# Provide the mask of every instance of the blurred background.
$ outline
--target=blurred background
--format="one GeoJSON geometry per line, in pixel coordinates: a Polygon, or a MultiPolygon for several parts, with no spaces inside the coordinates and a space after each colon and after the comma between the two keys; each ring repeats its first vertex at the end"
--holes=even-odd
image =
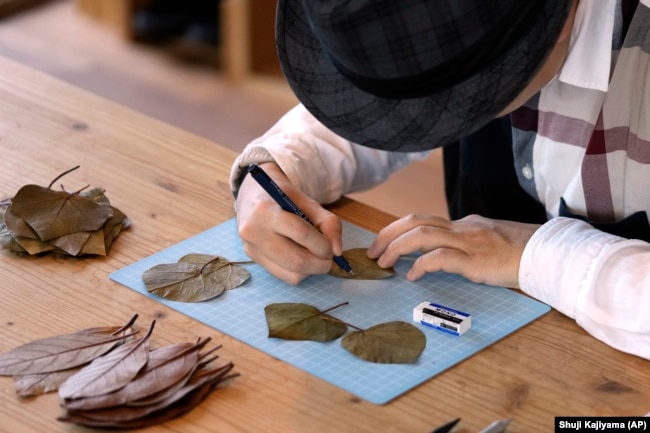
{"type": "MultiPolygon", "coordinates": [[[[249,142],[263,133],[297,101],[283,78],[275,53],[274,40],[275,1],[268,0],[0,0],[0,54],[106,98],[206,138],[238,152],[249,142]]],[[[447,209],[444,197],[440,151],[435,151],[427,161],[416,163],[394,175],[384,184],[370,191],[354,194],[350,196],[397,216],[413,213],[426,213],[447,217],[447,209]]]]}

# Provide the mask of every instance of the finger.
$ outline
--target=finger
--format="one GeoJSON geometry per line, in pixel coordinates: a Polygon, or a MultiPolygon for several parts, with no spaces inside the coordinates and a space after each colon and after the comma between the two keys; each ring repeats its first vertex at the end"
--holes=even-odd
{"type": "Polygon", "coordinates": [[[274,262],[269,260],[264,259],[259,261],[255,261],[262,266],[272,275],[282,281],[293,286],[297,285],[311,274],[303,274],[294,272],[274,262]]]}
{"type": "Polygon", "coordinates": [[[285,214],[276,219],[275,233],[289,239],[315,256],[324,259],[333,257],[332,245],[325,235],[314,226],[300,217],[283,211],[285,214]]]}
{"type": "Polygon", "coordinates": [[[515,288],[518,288],[518,274],[517,269],[510,271],[507,269],[501,269],[497,263],[488,263],[482,258],[478,258],[459,250],[445,248],[441,248],[430,252],[418,258],[413,264],[406,277],[410,281],[414,281],[420,278],[427,273],[443,271],[460,275],[469,280],[476,283],[515,288]]]}
{"type": "Polygon", "coordinates": [[[456,233],[442,228],[427,226],[418,226],[403,234],[388,244],[383,253],[378,259],[378,265],[382,267],[388,267],[392,266],[403,256],[415,253],[420,251],[427,252],[441,248],[448,248],[464,250],[463,239],[456,233]]]}
{"type": "Polygon", "coordinates": [[[406,278],[410,281],[414,281],[422,277],[427,273],[438,272],[447,272],[461,275],[471,280],[465,271],[466,270],[469,257],[465,252],[456,249],[448,248],[439,248],[421,256],[415,260],[412,266],[407,273],[406,278]]]}
{"type": "Polygon", "coordinates": [[[326,211],[326,215],[316,220],[317,221],[316,225],[331,245],[332,254],[339,256],[343,253],[342,240],[342,223],[340,218],[330,212],[326,211]]]}
{"type": "Polygon", "coordinates": [[[383,254],[388,245],[392,243],[395,239],[419,226],[427,226],[450,230],[451,224],[448,220],[436,216],[412,214],[395,221],[384,228],[380,231],[368,250],[368,256],[371,258],[377,258],[383,254]]]}
{"type": "Polygon", "coordinates": [[[328,272],[331,266],[331,257],[323,258],[316,257],[307,250],[288,239],[278,235],[265,245],[249,243],[244,243],[244,250],[254,261],[270,271],[272,270],[272,274],[292,284],[296,284],[307,275],[314,274],[320,274],[328,272]]]}

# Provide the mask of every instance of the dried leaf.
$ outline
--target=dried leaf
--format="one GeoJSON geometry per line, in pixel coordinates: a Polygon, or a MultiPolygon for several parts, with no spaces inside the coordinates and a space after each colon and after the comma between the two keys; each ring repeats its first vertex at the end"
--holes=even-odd
{"type": "Polygon", "coordinates": [[[177,263],[157,265],[145,271],[142,276],[145,285],[148,291],[164,298],[177,301],[188,302],[200,302],[211,299],[220,295],[226,290],[237,287],[245,282],[250,276],[249,272],[239,266],[240,262],[231,262],[224,258],[210,255],[191,254],[181,258],[177,263]]]}
{"type": "Polygon", "coordinates": [[[80,368],[76,368],[49,373],[25,375],[18,375],[13,377],[16,391],[20,397],[31,397],[51,392],[57,391],[61,384],[67,380],[71,376],[78,372],[80,368]]]}
{"type": "Polygon", "coordinates": [[[14,241],[14,245],[9,244],[12,251],[17,252],[27,252],[32,255],[53,250],[57,248],[53,246],[41,241],[35,231],[22,219],[18,217],[8,208],[5,213],[5,221],[7,232],[14,241]]]}
{"type": "MultiPolygon", "coordinates": [[[[150,351],[147,345],[156,322],[152,322],[147,334],[140,339],[127,343],[104,355],[99,354],[88,366],[42,374],[14,375],[17,393],[22,397],[38,395],[58,389],[62,405],[67,411],[59,420],[90,426],[105,426],[115,428],[137,428],[157,424],[181,415],[195,407],[222,381],[239,375],[229,373],[233,367],[232,361],[217,368],[206,368],[209,363],[219,357],[212,355],[221,345],[200,353],[210,339],[199,340],[195,343],[174,344],[150,351]]],[[[124,339],[132,335],[131,328],[137,317],[135,314],[126,325],[119,327],[98,327],[84,329],[74,333],[30,343],[17,348],[0,358],[0,367],[24,369],[25,365],[32,366],[47,358],[51,363],[64,365],[65,351],[89,353],[89,349],[71,341],[82,341],[86,344],[100,337],[104,340],[124,339]],[[38,354],[30,359],[30,354],[38,354]]]]}
{"type": "Polygon", "coordinates": [[[142,417],[127,421],[103,420],[94,420],[83,416],[84,413],[67,413],[58,418],[59,421],[73,423],[87,427],[129,429],[143,428],[163,423],[178,417],[190,411],[204,400],[213,389],[212,383],[206,383],[197,389],[191,392],[176,402],[169,406],[142,417]]]}
{"type": "Polygon", "coordinates": [[[382,268],[377,265],[377,261],[367,257],[367,248],[352,248],[343,252],[343,257],[347,259],[354,273],[349,273],[336,265],[332,266],[328,274],[340,278],[362,280],[371,280],[387,278],[395,274],[394,268],[382,268]]]}
{"type": "Polygon", "coordinates": [[[110,251],[114,239],[124,230],[128,229],[132,223],[125,214],[115,207],[112,207],[113,212],[113,216],[109,218],[103,228],[104,240],[106,254],[110,251]]]}
{"type": "Polygon", "coordinates": [[[359,358],[376,363],[411,363],[416,361],[426,346],[426,338],[423,332],[409,323],[401,321],[394,321],[376,325],[365,330],[356,331],[345,335],[341,342],[342,346],[348,351],[359,358]]]}
{"type": "Polygon", "coordinates": [[[16,244],[10,249],[14,252],[26,252],[31,255],[34,255],[46,252],[49,252],[57,250],[55,246],[42,242],[37,239],[16,236],[12,239],[14,239],[16,244]]]}
{"type": "Polygon", "coordinates": [[[61,421],[70,422],[90,427],[121,428],[142,428],[157,424],[177,417],[188,412],[195,407],[222,381],[228,378],[226,375],[232,368],[234,364],[230,363],[224,366],[208,370],[204,369],[196,371],[186,385],[165,400],[151,406],[133,407],[124,406],[102,410],[86,411],[69,411],[58,419],[61,421]]]}
{"type": "Polygon", "coordinates": [[[204,353],[200,354],[200,362],[197,363],[195,369],[187,373],[187,374],[174,384],[158,392],[141,399],[129,401],[125,404],[128,406],[150,406],[166,400],[185,386],[194,373],[195,370],[207,366],[210,362],[219,357],[215,357],[208,360],[203,360],[204,358],[220,348],[222,346],[218,346],[204,353]]]}
{"type": "Polygon", "coordinates": [[[59,396],[62,400],[93,396],[111,392],[124,386],[133,379],[147,362],[149,350],[149,340],[155,324],[155,320],[145,335],[141,338],[125,344],[105,355],[94,360],[62,384],[59,389],[59,396]]]}
{"type": "Polygon", "coordinates": [[[92,188],[90,189],[86,189],[78,193],[81,196],[90,199],[94,201],[99,204],[105,205],[109,205],[110,203],[108,199],[105,194],[104,190],[100,188],[92,188]]]}
{"type": "Polygon", "coordinates": [[[331,341],[337,339],[347,331],[347,326],[343,323],[319,310],[318,308],[307,304],[299,303],[276,303],[265,306],[265,313],[270,337],[294,340],[331,341]]]}
{"type": "Polygon", "coordinates": [[[8,207],[11,202],[10,200],[2,200],[0,203],[0,248],[8,249],[8,250],[21,253],[25,251],[14,239],[11,233],[6,224],[6,220],[5,216],[8,207]]]}
{"type": "MultiPolygon", "coordinates": [[[[50,240],[49,245],[56,247],[68,254],[74,256],[78,255],[90,237],[90,232],[75,232],[77,233],[72,233],[50,240]]],[[[103,235],[102,240],[103,242],[103,235]]]]}
{"type": "Polygon", "coordinates": [[[121,388],[114,392],[86,398],[72,400],[64,404],[67,410],[88,410],[99,409],[122,405],[149,397],[163,390],[171,387],[190,374],[198,365],[200,349],[209,341],[205,340],[196,344],[184,343],[168,346],[151,351],[147,363],[134,379],[121,388]]]}
{"type": "Polygon", "coordinates": [[[89,362],[112,349],[116,345],[132,335],[127,332],[137,316],[134,316],[127,325],[120,327],[92,328],[74,333],[41,339],[24,344],[0,356],[0,375],[19,375],[47,373],[76,367],[89,362]]]}
{"type": "Polygon", "coordinates": [[[41,241],[45,242],[69,234],[82,231],[95,231],[100,229],[110,216],[110,207],[103,206],[91,199],[72,193],[61,191],[56,191],[36,185],[26,185],[21,188],[14,197],[10,208],[14,215],[24,220],[36,233],[41,241]]]}
{"type": "Polygon", "coordinates": [[[86,255],[106,255],[110,249],[114,239],[123,230],[130,226],[130,221],[122,212],[111,206],[103,190],[97,188],[87,191],[82,190],[74,193],[52,190],[51,186],[57,179],[78,167],[59,175],[47,188],[35,185],[24,185],[12,199],[3,201],[0,210],[0,246],[13,252],[30,254],[53,253],[75,256],[86,255]]]}

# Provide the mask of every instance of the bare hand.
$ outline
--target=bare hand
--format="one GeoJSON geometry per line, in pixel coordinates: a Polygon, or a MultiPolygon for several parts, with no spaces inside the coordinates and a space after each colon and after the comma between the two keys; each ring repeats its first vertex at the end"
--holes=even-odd
{"type": "Polygon", "coordinates": [[[246,176],[239,190],[237,201],[237,217],[238,229],[246,254],[276,277],[294,286],[310,275],[329,272],[334,254],[340,255],[342,251],[341,232],[342,228],[340,219],[301,192],[291,184],[277,165],[273,163],[264,163],[263,168],[280,187],[313,222],[313,226],[298,216],[283,210],[250,176],[246,176]]]}
{"type": "Polygon", "coordinates": [[[394,222],[381,230],[368,251],[370,258],[378,258],[379,265],[383,267],[393,266],[401,256],[419,252],[424,253],[415,260],[407,275],[407,279],[413,281],[418,279],[428,272],[442,271],[459,274],[474,282],[519,289],[518,275],[521,256],[527,243],[540,225],[489,219],[475,215],[471,215],[456,221],[449,221],[443,218],[432,216],[410,215],[394,222]]]}

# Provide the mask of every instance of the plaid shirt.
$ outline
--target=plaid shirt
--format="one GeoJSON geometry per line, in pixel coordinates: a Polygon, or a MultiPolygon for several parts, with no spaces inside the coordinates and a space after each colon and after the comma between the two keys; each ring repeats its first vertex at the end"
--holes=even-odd
{"type": "MultiPolygon", "coordinates": [[[[516,165],[520,183],[530,194],[544,203],[550,216],[557,217],[568,212],[579,215],[605,230],[613,222],[637,220],[644,232],[631,236],[647,239],[648,217],[650,213],[650,1],[639,3],[624,1],[597,2],[601,13],[582,12],[574,27],[574,44],[561,73],[532,100],[511,115],[516,165]]],[[[650,359],[650,244],[637,240],[626,240],[606,234],[574,220],[554,217],[538,231],[526,247],[520,269],[520,283],[523,290],[570,316],[596,337],[618,348],[650,359]]]]}
{"type": "Polygon", "coordinates": [[[561,197],[565,200],[571,211],[597,223],[618,221],[639,210],[650,209],[650,178],[647,173],[650,156],[650,106],[646,66],[650,59],[650,39],[646,36],[650,14],[647,7],[640,7],[631,24],[632,17],[620,12],[625,9],[611,1],[599,3],[598,7],[611,8],[614,13],[595,19],[584,13],[575,20],[574,33],[580,33],[578,41],[589,40],[589,45],[573,49],[560,75],[542,90],[539,95],[511,115],[516,163],[520,184],[534,197],[544,203],[549,214],[558,217],[561,197]],[[629,29],[623,45],[623,29],[629,29]]]}
{"type": "MultiPolygon", "coordinates": [[[[519,279],[521,290],[566,314],[597,338],[618,349],[650,360],[650,243],[639,240],[627,239],[604,232],[579,219],[560,217],[561,203],[571,213],[583,216],[592,223],[618,221],[639,211],[650,213],[650,0],[642,0],[638,6],[627,0],[600,0],[579,2],[569,55],[561,71],[534,99],[512,114],[515,160],[520,183],[533,196],[545,204],[550,218],[527,243],[520,264],[519,279]]],[[[414,160],[426,158],[426,153],[385,152],[354,144],[334,134],[313,118],[301,105],[287,114],[263,136],[249,144],[233,165],[231,183],[234,195],[249,163],[275,160],[295,185],[321,203],[336,201],[343,194],[371,187],[414,160]]]]}

